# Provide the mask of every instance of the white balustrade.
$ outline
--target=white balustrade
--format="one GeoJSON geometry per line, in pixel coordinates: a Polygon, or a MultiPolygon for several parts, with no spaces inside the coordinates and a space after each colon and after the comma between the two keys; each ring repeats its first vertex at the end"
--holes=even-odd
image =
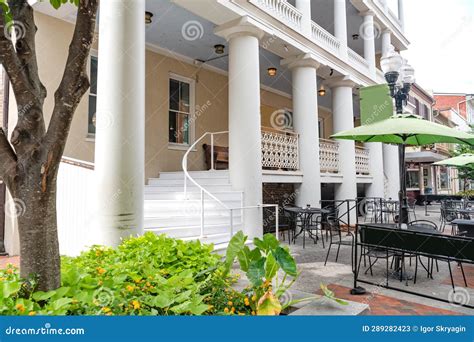
{"type": "Polygon", "coordinates": [[[369,150],[363,147],[356,146],[356,173],[359,174],[369,174],[370,172],[369,157],[369,150]]]}
{"type": "Polygon", "coordinates": [[[314,40],[315,40],[324,47],[337,55],[339,54],[341,44],[339,40],[331,34],[314,22],[312,22],[312,36],[314,40]]]}
{"type": "Polygon", "coordinates": [[[299,153],[298,149],[299,139],[298,134],[270,129],[263,129],[261,134],[262,148],[262,168],[272,168],[292,170],[299,170],[299,153]]]}
{"type": "Polygon", "coordinates": [[[369,73],[369,64],[365,58],[361,56],[350,48],[348,48],[348,57],[351,64],[357,69],[365,74],[369,73]]]}
{"type": "Polygon", "coordinates": [[[289,26],[299,31],[301,30],[302,17],[302,13],[297,9],[285,0],[250,0],[248,1],[271,15],[284,23],[289,26]]]}
{"type": "Polygon", "coordinates": [[[321,172],[326,173],[338,173],[340,169],[339,156],[339,144],[337,141],[322,139],[319,140],[320,152],[320,168],[321,172]]]}

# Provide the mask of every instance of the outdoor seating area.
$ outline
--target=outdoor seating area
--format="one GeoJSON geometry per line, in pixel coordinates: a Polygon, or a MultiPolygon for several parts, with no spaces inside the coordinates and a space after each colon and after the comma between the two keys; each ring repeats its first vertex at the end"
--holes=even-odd
{"type": "MultiPolygon", "coordinates": [[[[291,218],[284,232],[280,232],[280,238],[286,242],[303,270],[302,274],[296,285],[297,290],[307,291],[311,285],[319,282],[347,287],[347,293],[358,286],[363,286],[367,291],[388,294],[397,298],[401,295],[404,298],[439,308],[449,308],[464,312],[473,308],[474,300],[474,240],[472,234],[474,222],[471,210],[473,203],[468,201],[456,202],[450,201],[443,204],[443,208],[452,208],[456,213],[455,218],[451,219],[451,211],[440,211],[437,215],[425,216],[422,205],[410,207],[408,224],[399,226],[398,217],[399,203],[390,199],[371,198],[363,200],[334,201],[320,208],[306,207],[284,207],[280,215],[291,218]],[[346,222],[355,216],[356,222],[346,222]]],[[[351,295],[349,300],[356,300],[357,296],[351,295]]]]}

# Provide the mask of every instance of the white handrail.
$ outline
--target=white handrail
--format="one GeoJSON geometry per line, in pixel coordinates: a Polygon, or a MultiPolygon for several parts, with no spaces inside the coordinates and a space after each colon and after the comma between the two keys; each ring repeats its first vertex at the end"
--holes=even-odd
{"type": "MultiPolygon", "coordinates": [[[[187,158],[190,153],[196,146],[199,142],[203,140],[206,136],[211,135],[211,164],[213,163],[213,157],[214,143],[213,145],[214,140],[213,136],[220,134],[228,134],[228,131],[224,131],[220,132],[207,132],[194,142],[189,148],[186,152],[183,157],[182,164],[182,168],[184,172],[184,198],[187,199],[187,180],[189,179],[194,185],[198,187],[201,192],[206,194],[217,202],[226,209],[231,209],[226,206],[223,202],[213,195],[207,190],[194,180],[190,175],[188,171],[187,164],[187,158]]],[[[211,169],[215,166],[211,165],[211,169]]]]}
{"type": "Polygon", "coordinates": [[[190,175],[187,168],[187,159],[190,153],[196,146],[199,142],[203,140],[206,136],[211,135],[211,170],[214,170],[213,162],[214,160],[213,156],[214,146],[214,135],[223,134],[228,134],[228,131],[223,131],[221,132],[207,132],[194,142],[184,154],[182,162],[182,166],[184,173],[184,199],[187,200],[187,180],[189,179],[200,191],[200,231],[200,237],[204,237],[204,217],[205,213],[204,200],[204,195],[206,194],[218,203],[225,209],[229,211],[230,217],[230,236],[233,237],[233,212],[236,210],[261,209],[267,207],[275,207],[276,236],[278,240],[279,226],[279,216],[278,218],[279,206],[276,204],[262,204],[254,206],[247,206],[234,208],[230,208],[193,179],[190,175]]]}

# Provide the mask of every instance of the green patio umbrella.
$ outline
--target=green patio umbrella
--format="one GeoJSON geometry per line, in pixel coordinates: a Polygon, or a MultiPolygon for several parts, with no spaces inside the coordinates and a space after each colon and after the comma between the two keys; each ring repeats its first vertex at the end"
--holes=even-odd
{"type": "Polygon", "coordinates": [[[419,146],[437,143],[442,143],[465,144],[474,145],[474,135],[459,131],[455,129],[425,120],[421,116],[410,114],[396,114],[389,118],[371,124],[360,126],[350,130],[340,132],[330,136],[335,139],[341,139],[352,140],[362,142],[379,142],[399,145],[400,179],[401,188],[399,194],[400,207],[399,218],[399,223],[408,223],[408,214],[406,197],[405,166],[405,146],[419,146]]]}
{"type": "Polygon", "coordinates": [[[467,153],[469,154],[464,154],[454,157],[450,158],[434,163],[433,164],[433,165],[442,166],[450,166],[461,167],[466,166],[471,164],[474,165],[474,154],[471,154],[467,153]]]}

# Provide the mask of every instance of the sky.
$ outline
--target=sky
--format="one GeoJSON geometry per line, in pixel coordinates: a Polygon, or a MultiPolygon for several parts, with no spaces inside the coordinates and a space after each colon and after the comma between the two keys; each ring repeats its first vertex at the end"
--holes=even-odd
{"type": "MultiPolygon", "coordinates": [[[[427,90],[438,92],[449,92],[474,93],[474,0],[404,0],[405,24],[406,35],[411,43],[408,50],[402,54],[415,69],[417,83],[427,90]]],[[[394,13],[397,9],[397,0],[389,0],[389,4],[394,13]]]]}

